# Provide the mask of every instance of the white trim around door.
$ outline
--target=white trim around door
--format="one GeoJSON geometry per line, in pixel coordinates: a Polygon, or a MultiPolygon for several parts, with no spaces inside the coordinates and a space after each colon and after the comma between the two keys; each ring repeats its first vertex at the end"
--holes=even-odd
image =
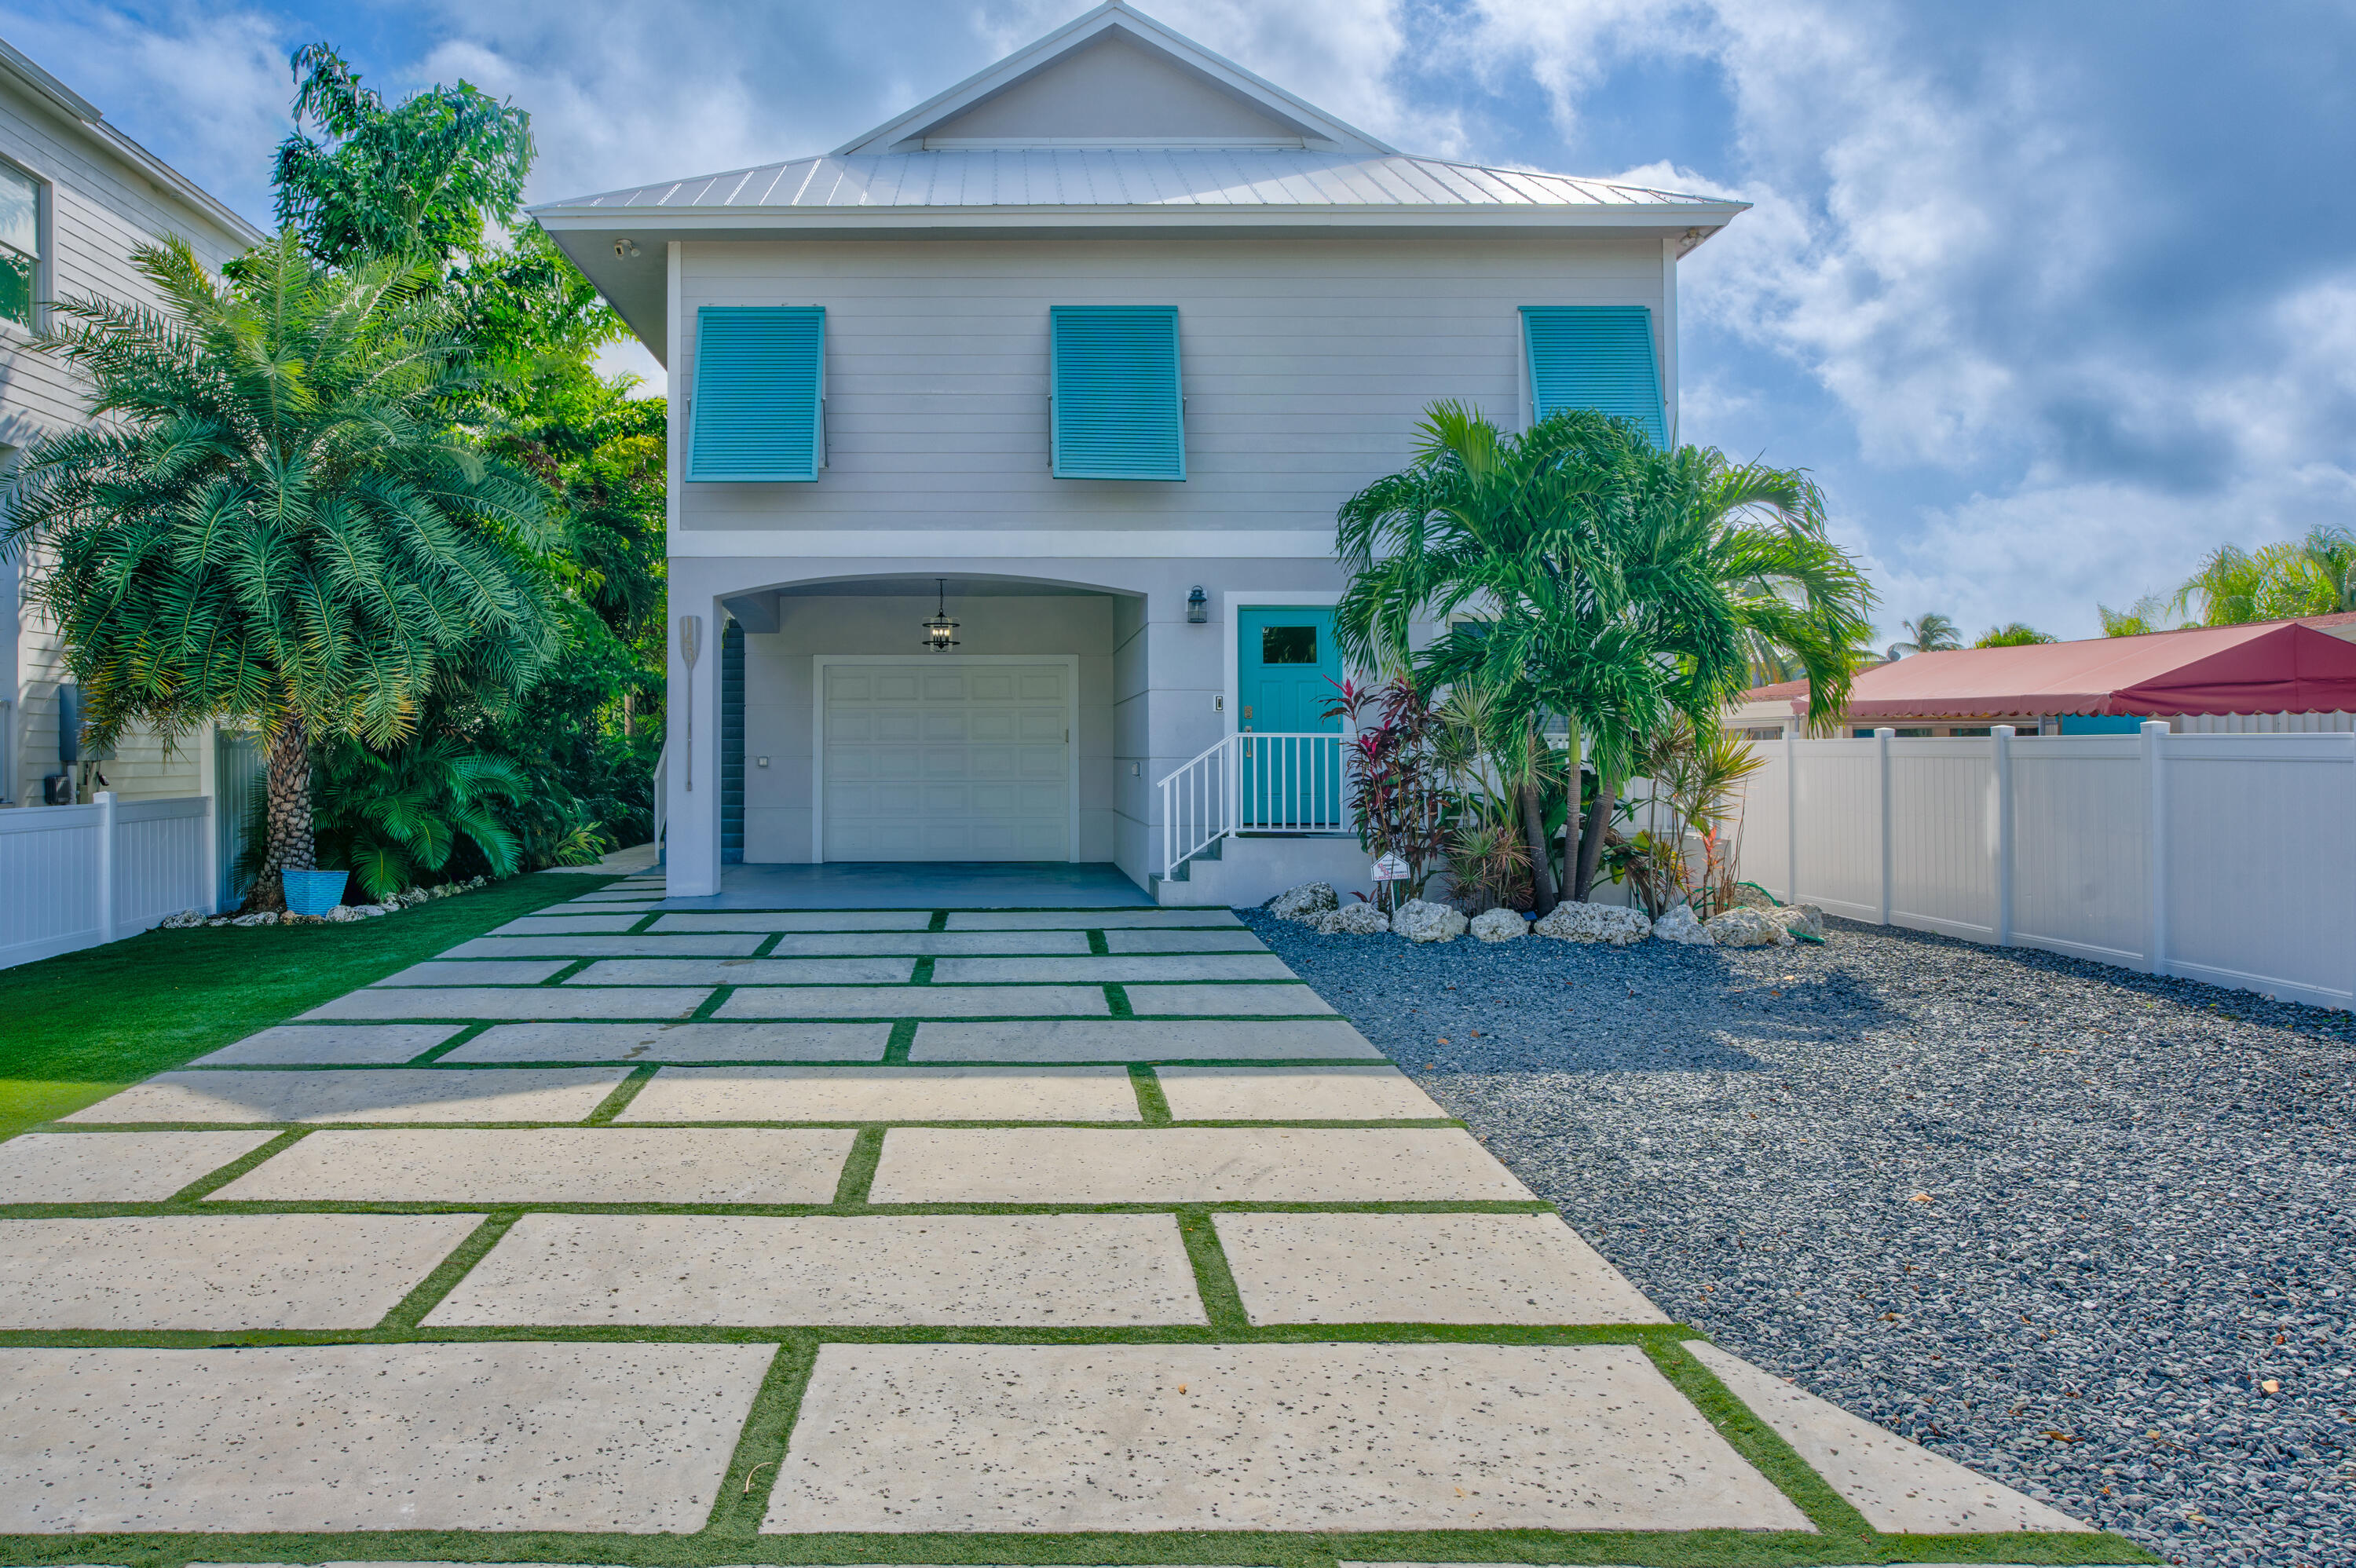
{"type": "Polygon", "coordinates": [[[1058,666],[1064,670],[1066,768],[1066,861],[1079,861],[1080,729],[1077,709],[1079,656],[1076,655],[954,655],[934,654],[861,656],[812,655],[812,759],[811,862],[827,862],[825,836],[827,670],[830,665],[915,667],[1058,666]]]}

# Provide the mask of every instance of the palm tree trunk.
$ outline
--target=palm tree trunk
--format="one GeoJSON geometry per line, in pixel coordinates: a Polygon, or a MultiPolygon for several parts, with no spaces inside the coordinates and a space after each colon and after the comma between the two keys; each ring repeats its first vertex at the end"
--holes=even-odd
{"type": "Polygon", "coordinates": [[[1595,802],[1582,827],[1580,841],[1573,899],[1577,901],[1589,901],[1599,868],[1606,827],[1612,816],[1622,780],[1607,775],[1599,779],[1595,802]]]}
{"type": "Polygon", "coordinates": [[[284,713],[269,736],[266,774],[266,844],[263,860],[244,905],[242,912],[278,912],[286,908],[281,871],[316,869],[316,860],[306,726],[298,713],[284,713]]]}
{"type": "Polygon", "coordinates": [[[1523,835],[1529,852],[1533,885],[1534,912],[1541,917],[1551,912],[1558,900],[1551,863],[1551,848],[1545,831],[1542,805],[1538,785],[1533,778],[1516,786],[1523,835]]]}

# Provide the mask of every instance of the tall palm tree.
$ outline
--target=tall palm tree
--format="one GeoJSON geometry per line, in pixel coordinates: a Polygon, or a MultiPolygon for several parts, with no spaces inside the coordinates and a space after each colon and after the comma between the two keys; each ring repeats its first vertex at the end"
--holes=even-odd
{"type": "Polygon", "coordinates": [[[1475,615],[1413,659],[1421,678],[1436,685],[1478,679],[1530,715],[1566,715],[1598,771],[1599,795],[1582,827],[1571,897],[1590,892],[1615,798],[1647,740],[1677,715],[1708,732],[1762,657],[1792,657],[1810,677],[1812,714],[1834,714],[1846,703],[1853,645],[1867,634],[1871,593],[1852,561],[1826,538],[1820,493],[1803,473],[1731,462],[1712,448],[1656,449],[1633,425],[1596,413],[1564,411],[1512,438],[1460,404],[1438,403],[1427,413],[1414,464],[1367,487],[1340,508],[1336,552],[1353,577],[1336,611],[1337,635],[1351,656],[1397,666],[1408,661],[1412,627],[1470,607],[1475,615]]]}
{"type": "Polygon", "coordinates": [[[159,310],[71,297],[55,307],[64,325],[42,345],[88,376],[97,423],[37,445],[21,467],[1,549],[41,548],[31,596],[56,618],[102,740],[139,720],[173,733],[224,717],[257,719],[268,739],[268,840],[251,908],[281,905],[280,871],[314,866],[308,746],[313,736],[352,735],[381,749],[411,732],[428,693],[465,691],[494,706],[526,689],[561,646],[546,572],[528,553],[542,539],[544,492],[534,479],[480,454],[452,426],[450,411],[469,383],[466,357],[419,273],[391,261],[330,272],[307,258],[291,234],[245,257],[231,283],[209,277],[185,242],[140,249],[135,262],[164,301],[159,310]]]}
{"type": "Polygon", "coordinates": [[[1901,629],[1907,633],[1906,639],[1892,645],[1888,651],[1890,657],[1894,658],[1915,653],[1956,650],[1963,646],[1959,628],[1952,619],[1938,612],[1926,612],[1916,619],[1901,623],[1901,629]]]}
{"type": "Polygon", "coordinates": [[[2222,625],[2356,610],[2356,536],[2342,528],[2317,527],[2300,540],[2277,542],[2249,550],[2229,544],[2219,547],[2179,589],[2167,606],[2176,613],[2197,613],[2199,624],[2222,625]]]}

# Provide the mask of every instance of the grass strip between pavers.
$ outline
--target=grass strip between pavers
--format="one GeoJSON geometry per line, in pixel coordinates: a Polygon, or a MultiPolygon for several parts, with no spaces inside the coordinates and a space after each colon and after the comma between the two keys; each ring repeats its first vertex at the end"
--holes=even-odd
{"type": "Polygon", "coordinates": [[[1129,1066],[1129,1075],[1139,1106],[1141,1122],[1148,1126],[1168,1126],[1175,1122],[1165,1092],[1151,1064],[1131,1062],[1129,1066]]]}
{"type": "Polygon", "coordinates": [[[1176,1211],[1177,1221],[1212,1334],[1231,1339],[1249,1333],[1252,1326],[1208,1209],[1187,1205],[1176,1211]]]}
{"type": "Polygon", "coordinates": [[[833,1207],[838,1210],[850,1209],[867,1212],[869,1197],[882,1157],[886,1128],[879,1125],[864,1125],[860,1127],[839,1178],[833,1207]]]}
{"type": "Polygon", "coordinates": [[[390,1333],[419,1329],[425,1316],[440,1304],[467,1274],[524,1215],[520,1208],[496,1209],[389,1312],[378,1326],[380,1331],[390,1333]]]}
{"type": "Polygon", "coordinates": [[[584,1125],[593,1126],[611,1125],[654,1077],[659,1067],[654,1064],[643,1064],[633,1068],[629,1074],[615,1086],[584,1120],[584,1125]]]}
{"type": "MultiPolygon", "coordinates": [[[[1385,1323],[1263,1325],[1223,1328],[1201,1324],[1098,1327],[933,1325],[685,1324],[681,1325],[594,1324],[397,1325],[380,1324],[363,1329],[23,1329],[0,1332],[0,1347],[193,1349],[274,1346],[490,1342],[734,1344],[775,1342],[782,1336],[806,1335],[815,1341],[851,1344],[985,1344],[1012,1346],[1218,1345],[1360,1343],[1396,1345],[1469,1344],[1517,1346],[1654,1345],[1693,1329],[1655,1324],[1571,1326],[1462,1325],[1385,1323]]],[[[464,1276],[456,1251],[444,1294],[464,1276]]]]}

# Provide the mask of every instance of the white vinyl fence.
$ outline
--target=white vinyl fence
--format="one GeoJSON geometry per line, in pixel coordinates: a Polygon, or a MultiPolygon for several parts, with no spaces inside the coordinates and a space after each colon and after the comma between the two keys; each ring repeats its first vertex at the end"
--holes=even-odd
{"type": "Polygon", "coordinates": [[[1997,944],[2029,946],[2335,1008],[2356,1003],[2356,733],[2175,733],[2157,720],[2134,736],[2017,737],[2002,727],[1987,739],[1899,739],[1884,729],[1869,739],[1765,741],[1756,747],[1767,764],[1748,782],[1740,832],[1740,873],[1787,901],[1808,901],[1837,915],[1997,944]]]}
{"type": "Polygon", "coordinates": [[[173,913],[192,908],[209,912],[216,907],[215,840],[209,799],[199,796],[119,802],[107,791],[88,805],[0,809],[0,968],[135,935],[173,913]]]}

